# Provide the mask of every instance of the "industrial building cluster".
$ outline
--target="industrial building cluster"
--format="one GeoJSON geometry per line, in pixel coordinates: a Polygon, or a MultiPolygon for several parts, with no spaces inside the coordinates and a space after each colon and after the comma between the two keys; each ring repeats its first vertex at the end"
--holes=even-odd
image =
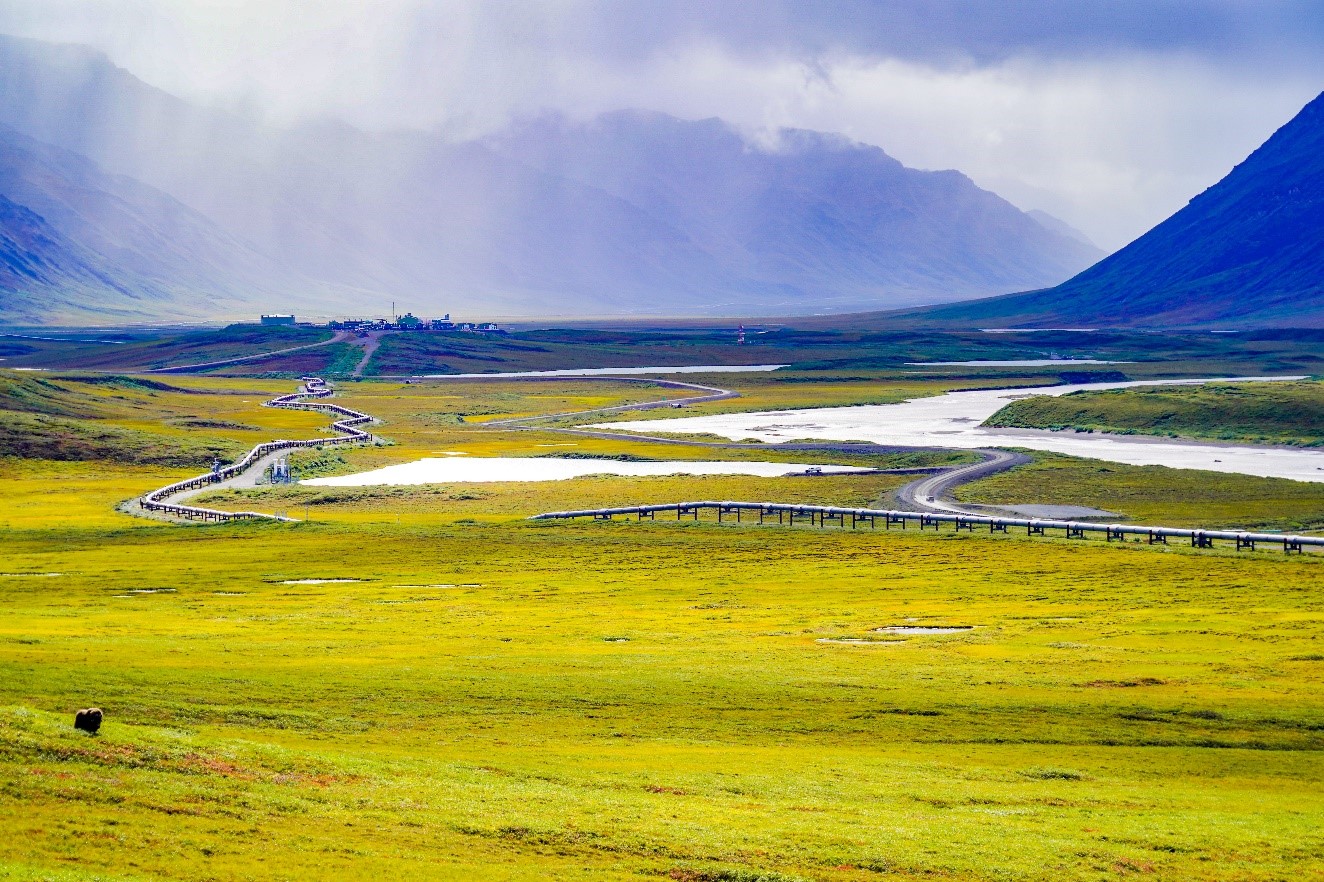
{"type": "MultiPolygon", "coordinates": [[[[382,331],[452,331],[493,334],[504,334],[508,332],[491,322],[453,322],[448,314],[439,319],[423,319],[407,313],[389,320],[384,318],[332,320],[321,326],[336,330],[343,330],[359,332],[382,331]]],[[[259,322],[265,326],[298,325],[309,327],[320,326],[308,322],[299,323],[293,314],[262,314],[259,322]]]]}

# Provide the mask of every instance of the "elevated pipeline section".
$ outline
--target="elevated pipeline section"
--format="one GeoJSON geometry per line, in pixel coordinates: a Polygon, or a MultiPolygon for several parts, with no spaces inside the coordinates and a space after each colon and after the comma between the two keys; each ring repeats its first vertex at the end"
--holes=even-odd
{"type": "Polygon", "coordinates": [[[320,377],[303,377],[301,391],[273,398],[263,404],[268,407],[320,411],[342,416],[330,427],[340,434],[335,437],[300,440],[276,440],[257,445],[241,460],[212,472],[168,485],[146,494],[139,499],[140,506],[145,510],[193,520],[214,521],[230,521],[263,519],[288,521],[292,518],[256,512],[230,512],[169,502],[170,498],[180,493],[207,488],[241,475],[271,453],[283,450],[306,448],[334,444],[350,444],[370,441],[373,436],[357,427],[373,421],[371,416],[342,406],[315,401],[332,395],[333,391],[320,377]]]}
{"type": "Polygon", "coordinates": [[[757,516],[760,525],[775,516],[778,524],[805,522],[821,527],[832,525],[855,528],[864,523],[873,529],[880,520],[886,529],[914,524],[921,530],[931,528],[937,531],[942,524],[954,524],[957,532],[986,528],[991,533],[1007,533],[1013,528],[1026,530],[1028,536],[1045,536],[1048,530],[1062,530],[1066,538],[1085,539],[1087,534],[1103,534],[1107,541],[1127,541],[1127,537],[1141,537],[1150,544],[1168,544],[1170,540],[1185,540],[1194,548],[1214,548],[1215,542],[1234,543],[1236,550],[1254,550],[1261,544],[1280,547],[1284,553],[1303,553],[1306,548],[1324,548],[1324,537],[1134,525],[985,516],[980,515],[837,507],[763,502],[698,501],[669,504],[634,506],[545,513],[533,516],[530,520],[547,520],[588,518],[604,520],[633,515],[640,520],[655,520],[658,514],[674,513],[678,521],[687,517],[697,521],[702,511],[714,511],[719,524],[729,515],[740,522],[743,515],[757,516]]]}

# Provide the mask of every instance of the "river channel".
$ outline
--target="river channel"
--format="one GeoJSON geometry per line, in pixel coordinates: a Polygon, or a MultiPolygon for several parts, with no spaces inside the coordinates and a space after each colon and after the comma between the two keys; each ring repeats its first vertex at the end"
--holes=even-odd
{"type": "Polygon", "coordinates": [[[1075,391],[1124,388],[1134,386],[1299,380],[1303,377],[1236,377],[1206,379],[1139,381],[954,392],[892,404],[726,414],[681,418],[604,423],[594,427],[641,432],[704,433],[738,441],[752,439],[771,444],[800,440],[864,441],[887,445],[968,449],[996,447],[1040,450],[1131,465],[1155,465],[1324,483],[1324,450],[1178,441],[1151,437],[1075,432],[985,428],[979,425],[1014,399],[1040,395],[1061,396],[1075,391]]]}

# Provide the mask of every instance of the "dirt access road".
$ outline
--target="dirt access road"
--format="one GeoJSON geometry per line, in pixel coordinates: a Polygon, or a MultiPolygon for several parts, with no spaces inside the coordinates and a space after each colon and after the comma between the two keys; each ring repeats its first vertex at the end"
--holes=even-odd
{"type": "Polygon", "coordinates": [[[935,475],[909,483],[893,492],[893,496],[899,505],[915,510],[959,514],[978,514],[983,512],[964,507],[951,500],[951,493],[957,487],[1032,461],[1031,457],[1021,453],[989,448],[974,450],[985,458],[982,462],[947,469],[935,475]]]}
{"type": "Polygon", "coordinates": [[[322,347],[342,342],[351,342],[349,332],[337,331],[330,339],[314,343],[261,352],[249,355],[207,362],[142,370],[129,370],[128,373],[179,373],[194,370],[207,369],[251,361],[308,349],[322,347]]]}

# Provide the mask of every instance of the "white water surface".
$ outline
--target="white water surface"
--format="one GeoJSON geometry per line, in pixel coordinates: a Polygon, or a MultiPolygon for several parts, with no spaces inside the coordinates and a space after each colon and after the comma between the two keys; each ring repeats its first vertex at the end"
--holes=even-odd
{"type": "Polygon", "coordinates": [[[1081,364],[1130,364],[1134,362],[1105,360],[1082,358],[1047,358],[1043,359],[943,361],[919,362],[905,362],[906,366],[971,366],[994,367],[1030,367],[1064,365],[1081,364]]]}
{"type": "Polygon", "coordinates": [[[983,333],[996,334],[1029,333],[1063,332],[1080,333],[1093,333],[1099,329],[1093,328],[984,328],[980,329],[983,333]]]}
{"type": "Polygon", "coordinates": [[[676,461],[642,462],[544,457],[522,458],[488,457],[459,457],[455,458],[428,458],[351,475],[303,480],[301,484],[316,486],[388,486],[434,484],[502,482],[535,482],[564,480],[592,475],[607,475],[641,477],[676,475],[745,475],[761,477],[777,477],[803,473],[810,468],[819,468],[824,474],[869,471],[861,467],[761,462],[676,461]]]}
{"type": "Polygon", "coordinates": [[[420,376],[430,379],[483,378],[561,377],[707,373],[736,373],[773,371],[788,366],[785,364],[765,364],[761,365],[725,365],[593,368],[491,373],[429,374],[420,376]]]}
{"type": "Polygon", "coordinates": [[[55,342],[107,344],[122,345],[128,342],[123,340],[89,339],[85,338],[63,337],[38,336],[19,334],[1,333],[0,338],[26,339],[31,340],[55,342]]]}
{"type": "Polygon", "coordinates": [[[957,448],[1008,447],[1033,449],[1133,465],[1157,465],[1324,483],[1324,450],[1183,442],[1137,436],[983,428],[979,425],[1014,399],[1043,395],[1058,396],[1077,391],[1156,385],[1195,385],[1212,382],[1261,382],[1301,380],[1302,376],[1140,381],[955,392],[893,404],[731,414],[602,424],[593,427],[640,432],[707,433],[735,440],[754,438],[770,444],[802,439],[873,442],[886,445],[957,448]]]}

